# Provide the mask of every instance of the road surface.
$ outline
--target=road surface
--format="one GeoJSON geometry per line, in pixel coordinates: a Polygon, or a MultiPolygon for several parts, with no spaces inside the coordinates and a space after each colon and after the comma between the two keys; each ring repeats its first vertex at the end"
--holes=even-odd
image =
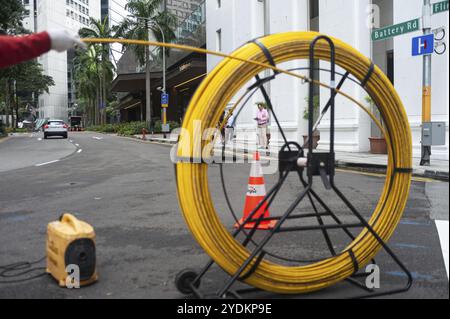
{"type": "MultiPolygon", "coordinates": [[[[0,284],[0,298],[184,298],[174,287],[174,278],[181,269],[188,268],[200,269],[209,259],[189,233],[178,207],[173,164],[169,159],[170,146],[151,144],[120,137],[88,133],[72,133],[67,140],[55,138],[44,141],[41,135],[25,135],[8,139],[0,144],[0,265],[23,261],[37,260],[45,255],[46,228],[48,223],[58,219],[63,212],[70,212],[93,225],[97,236],[97,257],[99,280],[96,284],[80,289],[60,289],[51,277],[45,276],[24,283],[0,284]]],[[[415,280],[411,291],[391,298],[448,298],[448,183],[426,180],[413,181],[407,208],[400,225],[389,244],[413,274],[415,280]],[[447,250],[447,267],[443,259],[447,250]]],[[[339,186],[365,216],[369,216],[377,201],[384,179],[379,176],[339,171],[336,178],[339,186]]],[[[294,258],[329,256],[321,233],[281,234],[269,245],[269,250],[294,258]]],[[[241,215],[249,170],[249,164],[224,165],[226,185],[233,207],[237,214],[241,215]]],[[[382,252],[376,259],[381,269],[381,289],[402,287],[406,280],[399,268],[382,252]]],[[[210,176],[210,188],[218,211],[225,225],[232,229],[234,221],[229,212],[222,192],[218,166],[212,166],[210,176]]],[[[285,209],[300,189],[296,178],[290,178],[271,210],[273,215],[285,209]]],[[[303,297],[308,298],[341,298],[362,292],[345,282],[326,290],[303,297]]],[[[209,293],[221,288],[227,276],[214,266],[203,282],[201,287],[209,293]]],[[[351,221],[351,216],[337,199],[324,191],[319,179],[317,189],[345,221],[351,221]]],[[[348,244],[347,238],[335,230],[332,234],[337,250],[348,244]]],[[[275,175],[266,176],[268,187],[277,179],[275,175]]],[[[270,294],[259,293],[250,297],[274,297],[270,294]]],[[[298,211],[311,211],[306,202],[298,211]]]]}

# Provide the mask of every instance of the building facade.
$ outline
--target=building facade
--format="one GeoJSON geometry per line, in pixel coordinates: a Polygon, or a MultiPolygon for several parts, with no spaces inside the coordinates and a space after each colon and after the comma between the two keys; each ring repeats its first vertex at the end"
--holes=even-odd
{"type": "MultiPolygon", "coordinates": [[[[422,58],[411,56],[411,38],[423,34],[421,30],[380,41],[373,41],[371,35],[374,29],[405,22],[422,16],[423,0],[250,0],[246,1],[234,0],[206,0],[206,18],[207,48],[229,53],[251,39],[269,34],[291,31],[313,30],[336,37],[346,42],[373,60],[387,75],[394,85],[404,104],[409,118],[413,135],[414,157],[420,157],[422,97],[422,58]]],[[[303,116],[307,103],[307,85],[296,79],[281,76],[267,85],[278,117],[289,138],[301,142],[307,130],[307,123],[303,116]]],[[[336,147],[338,151],[357,152],[368,152],[370,148],[369,137],[376,137],[380,134],[370,119],[362,110],[343,99],[337,98],[336,147]]],[[[432,71],[433,90],[432,111],[432,121],[446,122],[446,145],[434,147],[432,158],[448,160],[449,153],[448,144],[449,98],[448,93],[449,72],[448,51],[442,55],[433,54],[432,71]]],[[[237,122],[237,140],[255,134],[255,124],[256,102],[263,100],[261,95],[256,94],[240,115],[237,122]]],[[[367,93],[356,85],[347,83],[342,89],[358,100],[368,104],[367,93]]],[[[329,122],[326,116],[319,127],[321,138],[318,148],[328,148],[329,122]]],[[[448,31],[448,10],[432,16],[433,29],[443,27],[448,31]]],[[[287,69],[291,68],[306,67],[306,61],[293,61],[279,66],[287,69]]],[[[221,58],[208,55],[207,66],[209,72],[220,62],[221,58]]],[[[326,102],[329,92],[320,90],[316,93],[322,107],[326,102]]],[[[329,72],[320,72],[320,81],[329,83],[329,72]]],[[[328,68],[327,63],[321,62],[319,67],[328,68]]],[[[448,37],[444,39],[448,48],[448,37]]],[[[275,132],[275,122],[271,127],[275,132]]]]}
{"type": "MultiPolygon", "coordinates": [[[[25,28],[33,32],[38,32],[53,29],[62,29],[67,30],[71,33],[76,34],[80,28],[89,27],[89,17],[100,19],[100,0],[23,0],[24,6],[28,13],[23,22],[25,28]]],[[[73,56],[73,52],[65,52],[59,53],[55,51],[51,51],[38,58],[38,62],[42,64],[45,74],[51,76],[55,82],[54,86],[50,87],[49,92],[41,95],[38,100],[39,114],[39,118],[57,118],[65,120],[68,116],[69,108],[73,107],[76,99],[72,80],[71,63],[73,56]]]]}
{"type": "MultiPolygon", "coordinates": [[[[167,111],[167,120],[180,123],[184,115],[192,96],[206,74],[206,57],[202,54],[192,53],[181,50],[172,49],[166,60],[166,92],[170,95],[167,111]]],[[[138,63],[133,51],[127,49],[117,64],[117,75],[112,84],[112,91],[117,93],[119,97],[120,120],[124,122],[141,121],[146,119],[145,80],[145,71],[138,63]]],[[[206,47],[205,0],[169,0],[162,2],[161,8],[177,16],[178,23],[175,28],[176,38],[175,42],[200,47],[206,47]]],[[[162,59],[156,59],[151,65],[151,109],[153,122],[160,120],[162,110],[161,106],[162,70],[162,59]]]]}

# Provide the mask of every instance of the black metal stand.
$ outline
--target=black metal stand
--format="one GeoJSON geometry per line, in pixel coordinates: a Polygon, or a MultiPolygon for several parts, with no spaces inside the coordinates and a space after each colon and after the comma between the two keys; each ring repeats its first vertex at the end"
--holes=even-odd
{"type": "MultiPolygon", "coordinates": [[[[335,67],[335,47],[333,41],[325,36],[319,36],[310,44],[309,69],[309,112],[308,125],[309,139],[303,147],[295,142],[288,142],[275,113],[270,99],[263,85],[269,80],[273,79],[277,74],[265,79],[255,76],[257,82],[254,86],[260,89],[270,111],[279,128],[285,143],[279,153],[279,168],[280,176],[278,182],[270,189],[265,198],[233,233],[235,239],[240,233],[244,234],[243,246],[253,243],[255,247],[246,260],[235,273],[231,275],[223,287],[212,296],[224,299],[230,297],[240,299],[243,294],[258,291],[256,288],[233,290],[232,286],[238,281],[243,281],[256,271],[264,257],[270,256],[284,260],[288,259],[271,254],[263,249],[275,234],[285,232],[294,232],[318,230],[322,233],[330,253],[333,256],[348,254],[353,262],[355,273],[345,281],[363,290],[368,293],[353,298],[370,298],[384,296],[408,291],[412,285],[413,279],[411,274],[401,261],[352,204],[341,192],[335,184],[335,153],[334,149],[335,135],[335,105],[336,89],[340,89],[350,74],[346,72],[336,88],[335,83],[336,72],[335,67]],[[359,273],[359,265],[351,248],[338,254],[335,250],[328,230],[337,229],[342,229],[351,240],[356,239],[349,230],[355,228],[365,228],[379,243],[386,252],[405,274],[408,280],[404,287],[381,292],[376,292],[360,282],[356,279],[367,277],[367,273],[359,273]],[[324,41],[330,46],[331,82],[330,97],[324,108],[318,121],[314,123],[314,70],[315,47],[319,41],[324,41]],[[298,196],[282,216],[266,218],[262,215],[258,218],[253,218],[266,201],[268,210],[290,172],[297,172],[304,189],[298,196]],[[337,195],[359,221],[358,223],[343,223],[312,188],[314,176],[319,176],[326,189],[331,190],[337,195]],[[313,147],[312,135],[326,112],[330,112],[330,147],[329,152],[316,152],[313,147]],[[273,229],[269,230],[257,244],[253,238],[260,223],[268,220],[276,220],[277,222],[273,229]],[[314,226],[282,227],[286,220],[316,218],[319,225],[314,226]],[[307,197],[315,213],[292,215],[293,211],[307,197]],[[244,229],[246,223],[255,223],[254,228],[247,233],[244,229]],[[335,223],[331,225],[325,224],[323,217],[332,217],[335,223]],[[305,158],[304,146],[308,151],[305,158]],[[320,213],[319,206],[325,211],[320,213]],[[304,164],[299,165],[299,158],[304,164]],[[305,170],[307,179],[304,178],[305,170]]],[[[215,263],[211,259],[204,268],[198,273],[190,269],[183,270],[177,276],[175,282],[179,291],[184,294],[193,295],[198,298],[208,297],[199,290],[201,280],[215,263]]],[[[258,41],[253,42],[259,46],[266,56],[269,62],[274,65],[270,52],[258,41]]],[[[229,207],[237,222],[237,218],[232,209],[228,196],[225,191],[225,196],[229,207]]],[[[296,261],[301,262],[317,262],[312,260],[308,261],[296,261]]]]}

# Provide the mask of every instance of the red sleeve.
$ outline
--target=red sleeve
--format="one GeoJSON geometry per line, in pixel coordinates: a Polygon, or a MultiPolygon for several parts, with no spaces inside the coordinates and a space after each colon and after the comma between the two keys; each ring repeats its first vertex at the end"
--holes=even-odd
{"type": "Polygon", "coordinates": [[[40,33],[24,36],[0,36],[0,68],[6,67],[26,61],[37,57],[49,51],[51,47],[51,41],[47,32],[42,32],[40,33]]]}

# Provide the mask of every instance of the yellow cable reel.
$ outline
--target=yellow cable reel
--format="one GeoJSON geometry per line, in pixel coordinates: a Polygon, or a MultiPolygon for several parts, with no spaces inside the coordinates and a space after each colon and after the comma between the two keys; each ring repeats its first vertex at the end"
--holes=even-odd
{"type": "MultiPolygon", "coordinates": [[[[383,128],[370,111],[365,110],[363,105],[341,91],[337,92],[363,108],[380,127],[385,136],[389,149],[388,166],[384,188],[377,205],[369,221],[370,225],[383,241],[388,241],[399,223],[407,201],[411,180],[412,151],[411,134],[408,119],[401,101],[391,83],[379,68],[375,68],[365,87],[379,109],[385,124],[383,128]]],[[[267,68],[276,69],[267,65],[266,57],[256,44],[248,43],[224,59],[204,80],[192,98],[183,123],[183,128],[188,134],[188,138],[182,134],[179,144],[178,155],[181,159],[187,158],[191,159],[206,158],[202,148],[207,147],[208,141],[202,141],[200,150],[193,142],[195,134],[199,133],[198,123],[201,123],[201,133],[204,129],[216,127],[227,105],[232,98],[247,82],[267,68]]],[[[220,220],[214,207],[208,184],[208,165],[204,163],[192,163],[181,161],[176,164],[176,174],[179,200],[183,215],[190,230],[200,245],[215,262],[229,274],[234,274],[252,253],[232,236],[220,220]]],[[[348,278],[355,270],[353,258],[349,252],[353,253],[359,267],[363,267],[375,256],[382,246],[368,230],[364,229],[350,245],[336,256],[322,261],[304,266],[287,266],[263,260],[254,273],[243,281],[249,285],[268,291],[287,294],[305,293],[322,289],[348,278]]],[[[313,32],[290,32],[268,36],[259,39],[270,51],[277,64],[293,60],[308,59],[310,43],[320,34],[313,32]]],[[[336,48],[336,64],[352,74],[357,80],[363,81],[370,69],[371,61],[350,46],[339,40],[332,38],[336,48]]],[[[316,59],[329,61],[330,51],[328,44],[324,41],[319,41],[316,47],[316,59]]]]}

